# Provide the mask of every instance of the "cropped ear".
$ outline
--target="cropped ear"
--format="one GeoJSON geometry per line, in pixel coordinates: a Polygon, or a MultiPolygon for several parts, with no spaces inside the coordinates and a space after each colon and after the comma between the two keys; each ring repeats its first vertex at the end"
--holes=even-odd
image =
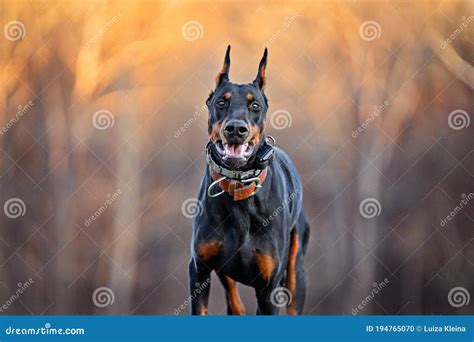
{"type": "Polygon", "coordinates": [[[217,74],[216,79],[216,88],[217,88],[224,82],[228,82],[229,80],[230,60],[230,51],[231,47],[232,46],[228,45],[226,52],[223,66],[220,72],[217,74]]]}
{"type": "Polygon", "coordinates": [[[259,67],[256,79],[252,82],[255,84],[262,90],[263,90],[266,84],[265,69],[266,71],[267,62],[267,58],[268,52],[267,48],[265,48],[263,56],[259,64],[259,67]]]}

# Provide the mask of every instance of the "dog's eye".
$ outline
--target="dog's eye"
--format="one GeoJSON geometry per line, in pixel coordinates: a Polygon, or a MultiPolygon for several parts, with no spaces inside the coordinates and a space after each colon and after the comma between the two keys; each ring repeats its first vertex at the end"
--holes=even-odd
{"type": "Polygon", "coordinates": [[[259,103],[257,102],[253,102],[251,105],[252,110],[257,111],[259,111],[261,107],[259,103]]]}
{"type": "Polygon", "coordinates": [[[225,106],[225,102],[224,100],[220,100],[216,102],[216,105],[221,108],[223,108],[225,106]]]}

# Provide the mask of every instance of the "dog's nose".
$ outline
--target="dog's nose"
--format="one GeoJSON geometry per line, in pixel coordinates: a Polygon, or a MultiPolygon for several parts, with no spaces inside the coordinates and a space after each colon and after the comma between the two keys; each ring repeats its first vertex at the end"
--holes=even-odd
{"type": "Polygon", "coordinates": [[[229,138],[234,137],[238,137],[244,139],[248,136],[249,133],[249,129],[247,123],[243,120],[232,119],[225,124],[224,131],[225,135],[229,138]]]}

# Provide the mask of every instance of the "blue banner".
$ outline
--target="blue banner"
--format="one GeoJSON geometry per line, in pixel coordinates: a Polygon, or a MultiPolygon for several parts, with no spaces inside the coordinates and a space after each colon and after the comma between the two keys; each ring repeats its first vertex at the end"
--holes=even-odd
{"type": "Polygon", "coordinates": [[[148,316],[3,316],[0,320],[0,341],[108,341],[203,341],[208,342],[217,341],[221,342],[242,341],[246,342],[257,341],[285,342],[304,341],[332,342],[337,341],[351,342],[360,341],[418,341],[474,342],[474,316],[311,316],[289,317],[285,316],[271,317],[224,317],[220,316],[194,317],[148,316]]]}

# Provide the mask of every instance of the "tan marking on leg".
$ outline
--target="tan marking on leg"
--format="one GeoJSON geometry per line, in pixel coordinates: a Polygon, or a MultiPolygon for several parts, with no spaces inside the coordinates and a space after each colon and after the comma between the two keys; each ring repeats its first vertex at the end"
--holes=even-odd
{"type": "Polygon", "coordinates": [[[208,312],[207,307],[205,307],[204,304],[201,308],[201,312],[200,315],[202,316],[206,316],[208,312]]]}
{"type": "Polygon", "coordinates": [[[210,242],[206,242],[200,243],[197,247],[197,253],[198,257],[204,261],[207,261],[217,256],[222,250],[223,246],[222,242],[214,241],[210,242]]]}
{"type": "Polygon", "coordinates": [[[225,280],[227,284],[227,294],[232,315],[245,315],[245,309],[241,300],[238,290],[236,282],[234,280],[227,276],[225,276],[225,280]]]}
{"type": "Polygon", "coordinates": [[[290,315],[297,315],[297,309],[296,300],[297,302],[296,293],[296,260],[299,246],[297,230],[295,227],[291,233],[291,237],[289,255],[287,270],[287,287],[291,294],[292,298],[291,302],[287,307],[287,313],[290,315]]]}
{"type": "Polygon", "coordinates": [[[268,280],[271,276],[275,268],[276,264],[275,260],[271,254],[262,253],[258,251],[256,253],[256,259],[258,267],[263,278],[263,279],[268,280]]]}

